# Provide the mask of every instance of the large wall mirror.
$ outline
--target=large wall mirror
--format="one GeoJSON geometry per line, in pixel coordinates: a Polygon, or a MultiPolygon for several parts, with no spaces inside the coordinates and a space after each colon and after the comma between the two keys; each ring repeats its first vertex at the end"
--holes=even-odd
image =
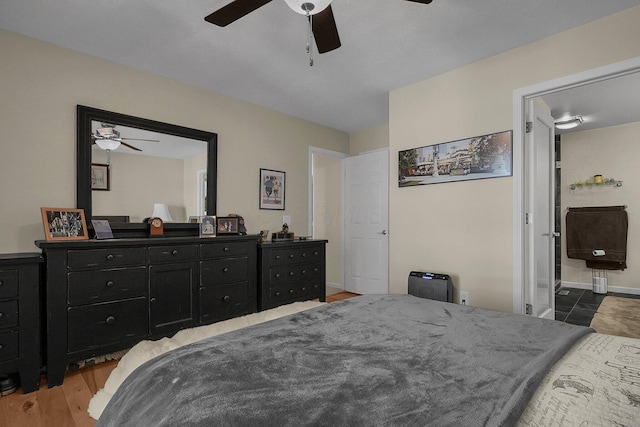
{"type": "Polygon", "coordinates": [[[129,234],[146,230],[144,219],[150,217],[155,203],[167,204],[173,221],[168,228],[178,229],[180,224],[187,224],[194,216],[216,214],[217,134],[138,117],[77,105],[77,207],[84,209],[87,221],[94,217],[109,217],[113,231],[128,230],[129,234]]]}

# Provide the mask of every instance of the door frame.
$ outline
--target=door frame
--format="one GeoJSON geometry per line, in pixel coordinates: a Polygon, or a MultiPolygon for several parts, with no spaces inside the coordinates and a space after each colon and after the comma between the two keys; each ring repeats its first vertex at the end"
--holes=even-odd
{"type": "Polygon", "coordinates": [[[524,201],[525,189],[524,164],[526,160],[525,152],[526,124],[526,102],[530,99],[556,92],[631,74],[640,72],[640,56],[631,59],[529,86],[513,90],[513,212],[513,313],[526,314],[525,271],[526,261],[525,216],[525,208],[524,201]]]}

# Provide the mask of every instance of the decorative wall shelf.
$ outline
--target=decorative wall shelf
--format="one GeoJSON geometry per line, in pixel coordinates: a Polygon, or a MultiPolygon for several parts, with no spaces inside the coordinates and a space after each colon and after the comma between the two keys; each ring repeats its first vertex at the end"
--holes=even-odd
{"type": "Polygon", "coordinates": [[[611,178],[602,178],[600,177],[599,181],[596,181],[595,177],[584,181],[580,181],[570,184],[570,189],[573,190],[584,188],[599,187],[622,187],[622,181],[611,178]]]}

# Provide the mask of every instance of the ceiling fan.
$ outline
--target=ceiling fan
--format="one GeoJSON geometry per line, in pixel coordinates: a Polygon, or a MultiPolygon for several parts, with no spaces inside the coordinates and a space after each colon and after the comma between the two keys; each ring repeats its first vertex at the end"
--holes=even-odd
{"type": "Polygon", "coordinates": [[[135,151],[142,151],[142,150],[124,141],[126,140],[130,141],[133,140],[151,142],[159,142],[159,140],[132,138],[124,138],[120,136],[120,132],[116,130],[114,124],[101,123],[101,127],[96,129],[95,133],[91,135],[92,144],[96,144],[101,148],[108,151],[115,150],[121,145],[123,145],[135,151]]]}
{"type": "MultiPolygon", "coordinates": [[[[311,56],[310,48],[312,35],[315,40],[318,51],[321,54],[340,48],[341,44],[331,6],[330,4],[332,0],[284,0],[290,8],[296,12],[307,16],[309,23],[309,43],[306,47],[311,56]]],[[[205,17],[206,21],[219,26],[224,27],[259,8],[264,5],[271,2],[273,0],[235,0],[205,17]]],[[[434,0],[405,0],[425,4],[429,4],[434,0]]],[[[310,56],[310,65],[313,65],[313,61],[310,56]]]]}

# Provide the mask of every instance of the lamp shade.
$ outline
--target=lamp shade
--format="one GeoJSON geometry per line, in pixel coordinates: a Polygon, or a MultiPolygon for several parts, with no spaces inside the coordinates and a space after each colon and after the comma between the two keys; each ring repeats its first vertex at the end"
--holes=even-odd
{"type": "Polygon", "coordinates": [[[332,0],[284,0],[290,8],[296,12],[305,15],[307,14],[307,9],[304,7],[311,7],[311,10],[309,10],[309,14],[312,15],[316,14],[322,11],[327,8],[330,4],[332,0]]]}
{"type": "Polygon", "coordinates": [[[156,217],[160,218],[165,222],[169,222],[173,221],[166,203],[154,203],[153,213],[152,213],[151,217],[156,217]]]}

